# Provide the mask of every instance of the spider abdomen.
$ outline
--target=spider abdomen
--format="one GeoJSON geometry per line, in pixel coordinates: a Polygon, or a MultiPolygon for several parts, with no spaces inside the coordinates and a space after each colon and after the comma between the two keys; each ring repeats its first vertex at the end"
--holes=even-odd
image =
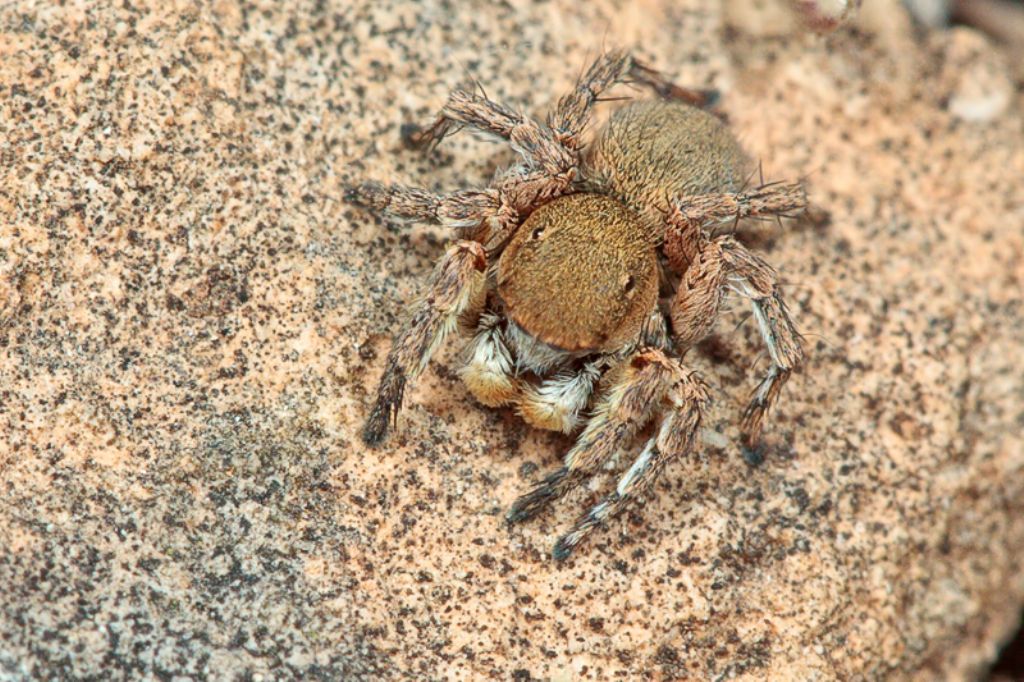
{"type": "Polygon", "coordinates": [[[581,193],[557,198],[535,210],[521,226],[502,254],[498,267],[498,292],[512,321],[532,337],[555,348],[571,352],[616,350],[639,335],[642,325],[657,299],[658,275],[654,236],[635,213],[614,199],[604,195],[581,193]]]}
{"type": "Polygon", "coordinates": [[[659,99],[634,102],[616,111],[598,134],[586,157],[586,174],[593,189],[612,195],[640,214],[649,224],[660,225],[671,198],[740,190],[751,163],[735,137],[722,121],[708,112],[684,103],[659,99]]]}

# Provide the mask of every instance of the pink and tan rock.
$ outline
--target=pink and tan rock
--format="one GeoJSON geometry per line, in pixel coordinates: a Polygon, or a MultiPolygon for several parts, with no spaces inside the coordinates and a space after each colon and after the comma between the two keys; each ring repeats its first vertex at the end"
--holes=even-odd
{"type": "Polygon", "coordinates": [[[860,19],[823,38],[796,28],[786,37],[752,29],[744,2],[730,2],[730,22],[712,2],[453,4],[332,0],[297,4],[75,3],[65,8],[30,2],[0,10],[0,323],[0,586],[0,676],[15,679],[54,676],[377,679],[962,679],[979,675],[1014,627],[1024,595],[1024,302],[1024,118],[1002,54],[970,30],[914,35],[907,20],[878,27],[879,3],[866,2],[860,19]],[[458,81],[476,77],[492,96],[538,114],[549,106],[604,44],[629,46],[681,83],[716,87],[738,136],[774,179],[806,177],[811,198],[832,220],[767,226],[758,244],[786,276],[792,311],[809,341],[809,365],[789,385],[770,432],[766,464],[750,470],[733,446],[740,407],[756,380],[759,342],[737,308],[693,362],[716,387],[712,444],[669,469],[652,499],[601,533],[564,566],[549,560],[550,545],[594,494],[586,490],[522,529],[506,530],[502,512],[567,449],[569,439],[527,429],[510,412],[475,407],[454,374],[456,352],[443,352],[409,396],[396,433],[381,450],[366,450],[357,434],[397,322],[449,235],[437,227],[390,224],[339,202],[341,180],[358,176],[450,188],[479,185],[512,156],[501,146],[462,133],[427,157],[400,149],[400,124],[428,119],[458,81]]]}

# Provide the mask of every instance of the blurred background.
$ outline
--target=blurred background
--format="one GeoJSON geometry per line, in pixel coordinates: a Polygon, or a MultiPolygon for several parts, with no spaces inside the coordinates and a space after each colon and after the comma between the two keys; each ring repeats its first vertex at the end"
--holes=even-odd
{"type": "Polygon", "coordinates": [[[952,24],[960,24],[972,26],[987,33],[991,38],[1007,47],[1012,52],[1018,84],[1024,75],[1024,0],[905,0],[906,5],[919,22],[930,27],[940,27],[952,24]]]}
{"type": "MultiPolygon", "coordinates": [[[[938,28],[957,24],[971,26],[986,33],[995,41],[1005,46],[1013,57],[1011,61],[1018,86],[1024,83],[1024,0],[904,0],[908,8],[918,21],[927,26],[938,28]]],[[[990,682],[1007,682],[1024,680],[1024,630],[1018,630],[1016,636],[1006,646],[991,673],[990,682]]]]}

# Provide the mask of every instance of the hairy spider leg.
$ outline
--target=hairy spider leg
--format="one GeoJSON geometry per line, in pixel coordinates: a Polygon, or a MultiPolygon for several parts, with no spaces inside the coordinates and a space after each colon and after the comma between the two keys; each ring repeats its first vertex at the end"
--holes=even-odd
{"type": "Polygon", "coordinates": [[[549,128],[527,116],[489,98],[485,95],[456,89],[451,94],[435,122],[430,126],[419,131],[406,133],[408,142],[416,148],[436,144],[457,127],[468,126],[508,141],[529,168],[538,168],[550,175],[556,175],[577,166],[576,154],[559,143],[549,128]]]}
{"type": "Polygon", "coordinates": [[[704,416],[710,404],[710,395],[705,383],[697,374],[676,364],[673,383],[667,394],[668,407],[663,414],[657,434],[648,441],[639,456],[619,480],[615,489],[579,519],[569,532],[558,539],[553,548],[553,557],[559,561],[566,559],[580,542],[597,527],[603,525],[620,514],[639,496],[650,490],[665,466],[681,456],[692,452],[704,416]]]}
{"type": "Polygon", "coordinates": [[[597,58],[578,81],[575,87],[560,99],[555,109],[548,117],[548,126],[567,148],[575,150],[581,146],[581,136],[589,121],[591,111],[606,90],[618,83],[638,82],[651,88],[663,97],[683,101],[699,107],[710,107],[718,100],[717,92],[710,90],[695,90],[678,86],[668,80],[659,72],[638,62],[629,52],[621,50],[612,50],[597,58]]]}
{"type": "Polygon", "coordinates": [[[731,290],[750,300],[759,329],[772,361],[772,366],[754,393],[741,421],[741,434],[744,457],[754,465],[762,460],[759,446],[766,416],[779,398],[782,388],[794,370],[804,362],[802,339],[792,322],[782,296],[777,273],[769,264],[730,236],[709,237],[705,229],[714,223],[739,217],[788,214],[806,207],[806,196],[800,183],[764,185],[746,192],[711,194],[677,199],[666,219],[668,239],[675,239],[678,250],[685,255],[689,263],[670,308],[675,341],[684,352],[706,336],[717,316],[724,293],[731,290]]]}
{"type": "Polygon", "coordinates": [[[446,337],[458,328],[461,319],[478,315],[485,298],[487,259],[483,246],[477,242],[459,241],[450,246],[430,277],[425,295],[414,305],[411,315],[395,339],[387,359],[384,372],[378,387],[376,402],[367,419],[362,434],[364,442],[370,445],[379,444],[387,433],[390,424],[397,419],[405,389],[424,369],[434,351],[446,337]]]}
{"type": "Polygon", "coordinates": [[[606,395],[600,399],[591,418],[573,446],[565,456],[564,465],[547,476],[531,490],[516,500],[505,517],[512,524],[531,518],[578,485],[629,442],[650,419],[654,410],[668,389],[674,363],[659,349],[645,349],[628,358],[617,370],[618,374],[606,395]]]}

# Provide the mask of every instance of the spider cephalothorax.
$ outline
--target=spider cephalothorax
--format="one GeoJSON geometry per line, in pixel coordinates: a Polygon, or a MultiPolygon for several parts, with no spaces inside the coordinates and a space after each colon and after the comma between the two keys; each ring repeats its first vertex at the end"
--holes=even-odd
{"type": "Polygon", "coordinates": [[[407,141],[419,146],[436,142],[459,126],[470,126],[507,139],[522,158],[485,188],[438,195],[416,188],[365,183],[348,188],[348,200],[400,217],[438,222],[462,232],[438,264],[423,296],[394,342],[363,436],[368,444],[380,443],[399,409],[406,383],[418,375],[439,343],[454,330],[469,329],[472,336],[460,374],[477,400],[488,406],[513,405],[530,424],[567,433],[584,426],[562,465],[514,503],[507,517],[511,523],[526,520],[587,479],[654,421],[657,426],[614,490],[555,544],[554,557],[562,559],[595,527],[621,511],[636,496],[649,489],[665,463],[691,451],[710,401],[705,382],[682,362],[685,353],[709,333],[727,291],[748,298],[773,363],[743,414],[741,427],[744,451],[754,458],[765,417],[792,371],[803,361],[800,340],[782,300],[775,270],[732,237],[713,234],[716,225],[750,216],[780,215],[805,208],[805,194],[798,183],[743,189],[750,163],[728,128],[705,109],[709,95],[677,87],[624,53],[612,52],[598,59],[542,125],[478,94],[455,90],[436,121],[426,129],[405,128],[407,141]],[[623,81],[639,81],[655,89],[662,98],[623,105],[585,148],[581,139],[591,108],[605,89],[623,81]]]}

